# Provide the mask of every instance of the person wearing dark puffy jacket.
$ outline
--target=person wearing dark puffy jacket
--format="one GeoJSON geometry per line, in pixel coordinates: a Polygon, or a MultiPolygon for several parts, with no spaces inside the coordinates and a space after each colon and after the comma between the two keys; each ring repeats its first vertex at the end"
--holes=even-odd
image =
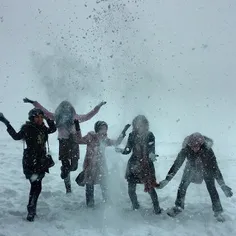
{"type": "Polygon", "coordinates": [[[25,175],[26,179],[30,180],[31,187],[29,197],[29,201],[27,207],[28,212],[27,219],[29,221],[33,221],[36,214],[36,209],[38,198],[41,192],[42,188],[42,181],[47,171],[49,174],[49,169],[53,164],[47,156],[46,143],[48,139],[48,135],[55,132],[56,128],[55,123],[51,120],[47,119],[48,128],[43,121],[44,117],[44,113],[39,109],[34,109],[30,110],[29,115],[29,120],[21,128],[19,132],[16,132],[14,128],[11,126],[10,122],[6,119],[2,113],[0,113],[0,121],[4,123],[7,127],[7,131],[11,137],[15,140],[23,140],[26,144],[27,147],[24,150],[22,163],[23,165],[23,171],[25,175]]]}
{"type": "Polygon", "coordinates": [[[194,133],[186,137],[182,145],[182,148],[177,157],[174,163],[170,169],[165,179],[166,180],[161,181],[159,188],[165,187],[168,183],[175,175],[183,164],[185,160],[187,160],[183,175],[178,190],[177,197],[175,202],[175,206],[168,213],[169,216],[174,216],[181,212],[184,208],[186,192],[190,184],[190,183],[201,184],[204,180],[212,202],[212,208],[214,212],[216,219],[220,221],[224,221],[224,217],[222,215],[223,209],[221,203],[215,184],[215,180],[216,180],[227,197],[231,197],[233,194],[231,188],[226,185],[221,172],[218,165],[215,155],[212,149],[213,144],[213,140],[199,133],[194,133]]]}

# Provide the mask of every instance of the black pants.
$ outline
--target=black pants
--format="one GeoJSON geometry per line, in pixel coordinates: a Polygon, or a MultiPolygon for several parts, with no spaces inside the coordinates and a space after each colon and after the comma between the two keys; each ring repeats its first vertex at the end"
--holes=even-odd
{"type": "Polygon", "coordinates": [[[61,165],[62,163],[61,170],[61,178],[64,179],[66,190],[67,193],[71,192],[71,185],[70,176],[70,172],[73,171],[77,170],[78,166],[79,154],[79,146],[76,142],[74,136],[71,136],[67,139],[59,139],[59,160],[61,160],[61,165]]]}
{"type": "Polygon", "coordinates": [[[66,187],[66,191],[67,193],[71,192],[71,183],[70,178],[71,164],[69,159],[65,159],[67,160],[61,160],[61,165],[62,163],[61,170],[61,178],[64,179],[65,187],[66,187]]]}
{"type": "MultiPolygon", "coordinates": [[[[139,205],[136,192],[136,183],[130,182],[128,182],[128,193],[134,210],[139,208],[139,205]]],[[[149,194],[150,196],[153,204],[154,210],[155,213],[158,214],[162,211],[161,210],[160,208],[157,194],[154,188],[149,192],[149,194]]]]}
{"type": "Polygon", "coordinates": [[[29,200],[27,207],[28,211],[29,214],[36,215],[36,210],[38,198],[41,192],[42,188],[42,180],[35,180],[34,182],[30,181],[31,187],[30,189],[29,200]]]}
{"type": "MultiPolygon", "coordinates": [[[[94,185],[86,184],[86,205],[89,207],[93,207],[94,205],[94,185]]],[[[108,201],[108,194],[107,185],[105,184],[100,184],[103,200],[106,202],[108,201]]]]}
{"type": "MultiPolygon", "coordinates": [[[[213,211],[218,213],[223,211],[223,210],[218,193],[216,189],[215,183],[215,179],[211,176],[205,176],[204,179],[205,183],[211,199],[213,211]]],[[[180,184],[178,189],[177,198],[175,202],[175,205],[178,207],[182,207],[180,208],[184,209],[185,199],[187,189],[189,186],[191,182],[191,179],[186,177],[189,176],[184,174],[183,175],[183,176],[180,184]]]]}

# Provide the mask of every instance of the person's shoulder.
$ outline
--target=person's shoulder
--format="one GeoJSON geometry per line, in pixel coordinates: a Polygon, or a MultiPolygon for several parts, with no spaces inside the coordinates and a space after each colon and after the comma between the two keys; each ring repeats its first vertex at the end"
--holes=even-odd
{"type": "Polygon", "coordinates": [[[92,140],[96,138],[97,137],[97,133],[93,131],[89,131],[86,136],[88,136],[86,137],[92,140]]]}
{"type": "Polygon", "coordinates": [[[28,121],[27,121],[21,126],[21,130],[29,129],[29,128],[33,127],[32,123],[28,121]]]}

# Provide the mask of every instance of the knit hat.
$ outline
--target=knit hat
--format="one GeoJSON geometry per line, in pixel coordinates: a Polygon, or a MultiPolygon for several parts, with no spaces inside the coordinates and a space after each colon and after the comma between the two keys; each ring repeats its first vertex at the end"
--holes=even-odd
{"type": "Polygon", "coordinates": [[[36,108],[32,109],[31,109],[28,114],[28,118],[31,122],[34,118],[35,117],[39,115],[40,115],[44,116],[44,112],[40,109],[36,108]]]}
{"type": "Polygon", "coordinates": [[[102,126],[106,126],[107,129],[108,127],[108,126],[106,122],[104,121],[97,121],[94,126],[94,129],[96,133],[100,130],[102,126]]]}

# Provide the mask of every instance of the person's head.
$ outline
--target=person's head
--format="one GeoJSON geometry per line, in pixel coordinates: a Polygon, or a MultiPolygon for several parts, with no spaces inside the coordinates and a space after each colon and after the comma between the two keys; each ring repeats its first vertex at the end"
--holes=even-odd
{"type": "Polygon", "coordinates": [[[70,113],[68,114],[72,113],[75,114],[76,112],[74,108],[71,103],[65,100],[61,102],[56,109],[55,113],[61,112],[62,111],[64,113],[70,113]]]}
{"type": "Polygon", "coordinates": [[[188,137],[188,146],[196,153],[200,150],[202,146],[205,142],[205,139],[203,135],[197,132],[192,134],[188,137]]]}
{"type": "Polygon", "coordinates": [[[44,116],[44,112],[41,110],[37,108],[33,108],[35,109],[30,110],[28,114],[28,117],[30,121],[38,125],[42,125],[43,123],[44,116]]]}
{"type": "Polygon", "coordinates": [[[149,123],[147,119],[144,115],[139,115],[135,117],[132,122],[133,130],[136,132],[140,134],[143,133],[147,132],[149,129],[149,123]]]}
{"type": "Polygon", "coordinates": [[[55,111],[55,119],[57,127],[61,127],[62,126],[67,127],[71,127],[74,123],[74,119],[76,112],[74,108],[70,102],[66,101],[62,101],[58,106],[55,111]]]}
{"type": "Polygon", "coordinates": [[[108,126],[106,122],[104,121],[97,121],[94,126],[94,129],[97,134],[102,137],[106,137],[107,136],[108,126]]]}

